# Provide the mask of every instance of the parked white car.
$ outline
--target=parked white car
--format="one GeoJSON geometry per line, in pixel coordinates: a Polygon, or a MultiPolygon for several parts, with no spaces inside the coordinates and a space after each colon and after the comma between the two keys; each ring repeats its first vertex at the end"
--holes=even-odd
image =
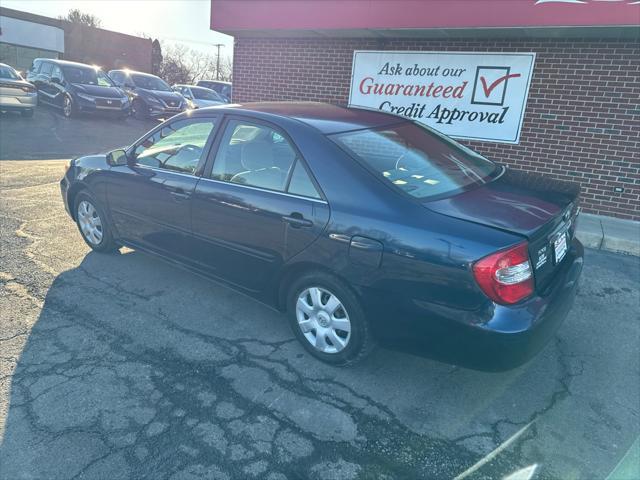
{"type": "Polygon", "coordinates": [[[19,112],[24,116],[31,117],[37,104],[37,91],[35,86],[24,80],[18,72],[10,66],[0,62],[0,111],[15,111],[19,112]]]}
{"type": "Polygon", "coordinates": [[[172,86],[173,90],[183,95],[189,102],[192,108],[201,108],[218,105],[225,104],[225,100],[215,91],[207,88],[197,86],[176,84],[172,86]]]}

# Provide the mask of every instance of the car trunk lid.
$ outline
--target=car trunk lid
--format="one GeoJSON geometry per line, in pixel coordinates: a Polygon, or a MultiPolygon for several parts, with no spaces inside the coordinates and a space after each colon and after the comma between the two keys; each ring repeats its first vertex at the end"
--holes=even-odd
{"type": "Polygon", "coordinates": [[[555,180],[542,176],[509,169],[505,169],[503,173],[490,182],[457,195],[434,201],[424,202],[425,207],[438,213],[488,226],[520,235],[528,239],[529,252],[537,287],[544,289],[552,279],[554,273],[564,257],[575,232],[575,220],[578,210],[579,185],[555,180]]]}

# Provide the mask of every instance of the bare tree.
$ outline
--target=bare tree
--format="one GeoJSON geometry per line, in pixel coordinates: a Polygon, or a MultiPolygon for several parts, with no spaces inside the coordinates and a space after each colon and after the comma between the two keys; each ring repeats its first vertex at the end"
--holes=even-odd
{"type": "Polygon", "coordinates": [[[60,16],[59,19],[70,22],[84,25],[97,28],[101,26],[102,22],[99,18],[92,14],[84,13],[78,9],[70,9],[66,16],[60,16]]]}
{"type": "MultiPolygon", "coordinates": [[[[199,80],[216,78],[217,57],[214,49],[212,47],[212,53],[192,49],[182,44],[176,44],[172,45],[162,44],[162,61],[159,71],[159,75],[170,84],[179,83],[193,84],[199,80]]],[[[219,78],[225,80],[231,80],[232,64],[230,57],[221,57],[219,78]]]]}

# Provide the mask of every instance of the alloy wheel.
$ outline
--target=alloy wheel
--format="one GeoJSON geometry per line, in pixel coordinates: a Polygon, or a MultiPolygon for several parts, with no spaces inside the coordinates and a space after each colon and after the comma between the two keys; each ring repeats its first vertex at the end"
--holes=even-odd
{"type": "Polygon", "coordinates": [[[63,112],[65,116],[66,117],[70,117],[72,113],[72,108],[71,99],[67,96],[65,96],[64,101],[63,108],[63,112]]]}
{"type": "Polygon", "coordinates": [[[88,242],[93,245],[99,245],[103,237],[103,228],[101,219],[95,207],[88,200],[83,200],[79,203],[78,208],[77,217],[80,228],[83,235],[88,242]]]}
{"type": "Polygon", "coordinates": [[[321,287],[312,287],[304,290],[298,297],[296,304],[296,316],[299,328],[308,342],[317,350],[324,353],[333,354],[342,351],[348,344],[351,337],[351,323],[346,308],[336,295],[321,287]]]}

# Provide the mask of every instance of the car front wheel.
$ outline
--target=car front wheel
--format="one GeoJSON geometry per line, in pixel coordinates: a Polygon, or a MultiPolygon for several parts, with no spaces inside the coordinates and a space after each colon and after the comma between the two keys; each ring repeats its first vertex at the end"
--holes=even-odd
{"type": "Polygon", "coordinates": [[[84,240],[93,250],[101,252],[111,252],[116,250],[117,246],[113,239],[112,232],[105,214],[91,195],[85,192],[81,192],[77,196],[75,203],[76,221],[81,234],[84,240]]]}
{"type": "Polygon", "coordinates": [[[148,116],[148,109],[146,105],[140,100],[134,100],[131,107],[131,115],[138,119],[146,119],[148,116]]]}
{"type": "Polygon", "coordinates": [[[373,348],[373,340],[370,329],[359,300],[347,285],[336,277],[322,272],[304,275],[291,286],[288,297],[287,308],[290,323],[295,335],[309,353],[326,363],[342,366],[352,364],[364,358],[373,348]]]}
{"type": "Polygon", "coordinates": [[[67,118],[69,118],[73,116],[74,112],[74,107],[71,98],[67,95],[66,94],[63,100],[63,115],[67,118]]]}

